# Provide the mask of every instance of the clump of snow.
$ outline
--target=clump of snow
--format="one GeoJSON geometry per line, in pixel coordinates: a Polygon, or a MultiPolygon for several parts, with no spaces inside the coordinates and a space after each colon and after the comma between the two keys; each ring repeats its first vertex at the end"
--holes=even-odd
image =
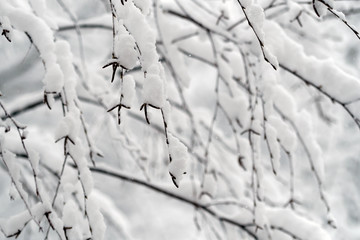
{"type": "Polygon", "coordinates": [[[260,201],[258,201],[255,208],[255,221],[256,225],[262,228],[264,228],[265,222],[266,224],[266,219],[265,206],[264,202],[260,201]]]}
{"type": "Polygon", "coordinates": [[[38,16],[39,16],[53,29],[57,29],[58,27],[49,10],[47,7],[46,2],[45,0],[30,0],[30,3],[32,8],[38,16]]]}
{"type": "Polygon", "coordinates": [[[178,139],[171,134],[168,135],[169,141],[169,154],[171,158],[171,161],[169,165],[169,172],[176,187],[179,187],[180,182],[182,179],[184,174],[186,174],[187,168],[187,163],[189,160],[188,152],[187,151],[187,147],[178,139]]]}
{"type": "Polygon", "coordinates": [[[265,19],[264,11],[263,11],[262,7],[256,4],[254,4],[247,7],[246,7],[245,11],[247,15],[250,22],[251,22],[252,26],[260,39],[262,42],[264,39],[264,33],[262,29],[265,19]]]}
{"type": "Polygon", "coordinates": [[[55,46],[53,33],[49,26],[40,18],[29,11],[25,8],[17,7],[12,6],[8,1],[0,1],[0,16],[6,16],[10,21],[13,27],[20,31],[26,32],[31,38],[32,42],[38,50],[43,61],[45,68],[45,74],[44,78],[45,92],[52,92],[59,93],[63,85],[63,75],[56,61],[56,57],[54,53],[55,46]]]}
{"type": "Polygon", "coordinates": [[[5,233],[7,235],[11,235],[17,233],[19,229],[23,229],[30,220],[33,219],[38,222],[40,222],[46,211],[50,211],[49,210],[46,206],[41,203],[37,203],[37,204],[33,206],[30,210],[32,215],[31,216],[28,210],[26,210],[16,215],[14,215],[6,219],[0,219],[0,227],[1,231],[5,233]]]}
{"type": "Polygon", "coordinates": [[[100,203],[97,202],[95,198],[91,195],[87,202],[87,206],[90,224],[90,225],[92,229],[92,239],[96,240],[100,240],[104,239],[104,238],[106,227],[104,220],[104,218],[100,211],[99,206],[100,203]]]}
{"type": "Polygon", "coordinates": [[[315,0],[314,4],[313,6],[316,13],[319,17],[320,17],[324,16],[327,12],[327,6],[324,5],[324,4],[317,0],[315,0]]]}
{"type": "Polygon", "coordinates": [[[164,116],[165,122],[169,123],[170,122],[171,106],[169,101],[166,101],[164,107],[162,108],[164,116]]]}
{"type": "Polygon", "coordinates": [[[156,48],[156,35],[147,21],[144,15],[148,10],[150,6],[150,1],[146,0],[140,0],[136,1],[129,1],[123,5],[118,1],[113,1],[114,12],[116,19],[114,23],[117,30],[114,42],[114,55],[118,58],[119,64],[129,69],[134,67],[138,60],[144,73],[143,96],[143,100],[145,104],[150,104],[159,108],[163,107],[166,99],[165,92],[165,75],[159,62],[159,57],[156,48]]]}
{"type": "Polygon", "coordinates": [[[141,12],[145,15],[149,14],[150,13],[151,1],[149,0],[133,0],[133,1],[136,7],[137,6],[140,10],[141,8],[141,12]]]}
{"type": "Polygon", "coordinates": [[[72,140],[70,141],[75,141],[78,131],[77,121],[75,117],[71,114],[69,114],[63,118],[59,124],[56,130],[55,135],[55,139],[58,140],[63,138],[68,137],[72,140]]]}
{"type": "Polygon", "coordinates": [[[79,226],[81,226],[81,216],[78,211],[73,211],[78,207],[72,199],[69,199],[65,204],[62,212],[63,214],[62,219],[66,233],[66,236],[70,239],[80,239],[82,234],[80,228],[79,230],[79,226]]]}
{"type": "Polygon", "coordinates": [[[124,25],[126,29],[134,39],[137,44],[141,53],[140,58],[141,65],[144,71],[147,71],[150,66],[157,62],[159,58],[156,49],[156,38],[155,33],[146,21],[145,17],[132,1],[128,2],[124,6],[118,1],[113,1],[114,6],[116,11],[117,17],[120,21],[119,23],[124,25]]]}
{"type": "Polygon", "coordinates": [[[77,77],[73,64],[73,56],[71,52],[70,44],[64,40],[60,40],[55,43],[55,53],[57,57],[57,61],[64,76],[64,89],[66,92],[66,96],[69,101],[68,104],[69,106],[74,104],[73,100],[77,98],[76,85],[77,87],[77,77]]]}
{"type": "Polygon", "coordinates": [[[271,225],[271,226],[285,230],[286,232],[290,232],[294,234],[297,238],[311,240],[330,240],[331,238],[327,232],[323,230],[321,226],[305,218],[300,216],[294,212],[289,209],[281,208],[268,208],[265,212],[271,225]]]}
{"type": "Polygon", "coordinates": [[[118,59],[119,64],[127,69],[132,69],[136,65],[138,57],[136,50],[135,43],[135,41],[133,37],[126,33],[122,34],[120,34],[115,36],[114,43],[114,51],[115,55],[118,59]]]}
{"type": "Polygon", "coordinates": [[[93,188],[93,180],[91,172],[87,164],[87,160],[85,156],[85,152],[83,144],[81,141],[81,139],[77,138],[75,142],[75,145],[70,144],[69,147],[69,152],[73,159],[76,164],[79,175],[80,180],[84,193],[86,197],[90,196],[90,194],[93,188]]]}
{"type": "Polygon", "coordinates": [[[47,68],[46,71],[43,82],[45,83],[45,88],[46,92],[52,93],[56,93],[60,92],[63,86],[63,81],[64,77],[62,72],[58,64],[54,64],[47,68]]]}
{"type": "Polygon", "coordinates": [[[252,3],[252,0],[240,0],[240,4],[245,8],[249,7],[252,3]]]}
{"type": "Polygon", "coordinates": [[[158,65],[155,65],[150,68],[144,81],[143,89],[143,93],[144,103],[152,104],[153,105],[160,108],[164,106],[166,97],[165,96],[165,92],[163,80],[160,76],[160,70],[158,65]]]}
{"type": "Polygon", "coordinates": [[[247,17],[247,20],[249,25],[252,29],[253,30],[256,37],[259,42],[261,49],[265,59],[266,60],[276,69],[278,68],[278,63],[276,58],[270,51],[267,47],[265,43],[265,33],[263,29],[265,20],[265,16],[263,8],[260,5],[256,4],[251,4],[249,5],[243,9],[247,17]]]}
{"type": "Polygon", "coordinates": [[[63,231],[63,227],[64,227],[63,221],[58,217],[55,211],[52,211],[50,215],[49,214],[49,218],[56,232],[60,234],[61,238],[62,239],[66,239],[65,235],[63,231]]]}
{"type": "Polygon", "coordinates": [[[264,54],[266,59],[270,62],[270,64],[276,68],[276,70],[279,66],[278,60],[277,59],[275,55],[273,55],[267,46],[264,46],[263,49],[264,54]]]}
{"type": "Polygon", "coordinates": [[[312,56],[308,56],[300,45],[288,36],[280,26],[273,22],[267,22],[264,26],[266,33],[272,36],[267,45],[276,56],[281,65],[301,76],[319,89],[333,98],[338,101],[344,103],[350,102],[355,100],[358,98],[360,90],[360,83],[357,78],[349,74],[343,70],[332,60],[328,60],[318,59],[312,56]]]}
{"type": "Polygon", "coordinates": [[[122,104],[128,107],[131,107],[135,96],[135,83],[134,79],[132,75],[125,75],[123,79],[123,88],[122,93],[123,95],[122,104]]]}

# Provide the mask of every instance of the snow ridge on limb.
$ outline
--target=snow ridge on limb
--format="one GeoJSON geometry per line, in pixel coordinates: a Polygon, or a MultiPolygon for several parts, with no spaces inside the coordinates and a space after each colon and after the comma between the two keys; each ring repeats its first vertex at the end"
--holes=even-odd
{"type": "Polygon", "coordinates": [[[269,47],[276,55],[279,61],[280,67],[286,71],[292,74],[302,81],[307,85],[316,89],[330,100],[342,106],[360,129],[360,122],[359,118],[354,111],[352,111],[349,105],[359,100],[360,100],[360,81],[353,76],[345,72],[336,65],[334,61],[330,60],[323,60],[315,58],[316,57],[306,55],[302,47],[297,43],[286,35],[279,25],[273,22],[268,22],[265,26],[266,31],[268,34],[272,34],[273,38],[269,42],[269,47]],[[294,57],[289,57],[290,52],[294,57]]]}
{"type": "Polygon", "coordinates": [[[176,187],[179,187],[179,184],[184,174],[186,174],[187,169],[188,155],[186,146],[171,134],[169,134],[169,155],[170,157],[169,172],[173,182],[176,187]]]}
{"type": "Polygon", "coordinates": [[[263,55],[264,59],[276,70],[278,69],[278,64],[279,66],[277,59],[268,48],[265,44],[265,34],[263,30],[263,26],[265,21],[265,18],[264,11],[261,6],[252,3],[252,0],[237,0],[242,9],[242,10],[249,25],[252,29],[260,45],[263,55]]]}
{"type": "Polygon", "coordinates": [[[186,173],[186,169],[187,149],[177,138],[169,133],[168,129],[169,123],[170,105],[167,99],[165,72],[163,67],[159,61],[159,56],[156,49],[156,36],[146,19],[144,14],[147,13],[148,1],[142,2],[135,2],[131,1],[119,3],[118,1],[110,1],[113,18],[113,57],[105,67],[112,65],[113,69],[112,82],[114,78],[116,70],[119,66],[121,70],[120,78],[121,82],[120,99],[120,103],[108,110],[111,111],[116,108],[118,109],[118,123],[121,124],[120,115],[121,107],[131,108],[125,102],[129,102],[134,94],[129,92],[130,96],[123,91],[135,88],[135,83],[125,76],[126,71],[133,69],[136,65],[138,61],[144,74],[144,79],[142,93],[143,103],[140,109],[144,111],[146,122],[150,125],[150,116],[148,113],[149,108],[160,110],[162,116],[165,136],[169,154],[169,172],[174,185],[178,187],[183,174],[186,173]]]}
{"type": "Polygon", "coordinates": [[[77,95],[76,87],[78,79],[72,63],[73,59],[69,44],[64,41],[56,41],[56,53],[62,71],[65,77],[64,86],[61,92],[61,100],[63,111],[63,117],[59,123],[55,136],[56,142],[60,140],[64,140],[64,156],[62,168],[56,192],[52,202],[53,205],[58,204],[63,212],[64,231],[67,236],[70,235],[75,239],[79,236],[89,235],[93,240],[102,240],[105,232],[105,226],[99,210],[95,202],[89,203],[91,196],[91,192],[93,188],[93,179],[88,166],[87,151],[90,151],[90,159],[95,166],[95,162],[91,157],[91,146],[89,137],[84,127],[85,124],[77,95]],[[64,169],[71,159],[75,165],[77,170],[77,179],[83,194],[83,203],[81,207],[82,211],[73,211],[71,206],[76,203],[71,203],[72,199],[62,188],[65,188],[66,183],[63,179],[65,178],[64,169]],[[89,149],[86,149],[82,143],[83,141],[80,136],[80,129],[83,129],[87,139],[89,149]],[[56,199],[60,197],[71,205],[66,204],[57,203],[56,199]]]}
{"type": "Polygon", "coordinates": [[[289,209],[279,208],[266,208],[265,213],[267,216],[271,228],[288,234],[296,239],[317,240],[321,239],[322,240],[331,240],[331,238],[327,232],[323,230],[321,226],[305,218],[300,216],[294,212],[289,209]]]}
{"type": "MultiPolygon", "coordinates": [[[[114,45],[113,60],[109,60],[116,62],[117,66],[113,67],[115,72],[118,66],[126,70],[131,70],[136,64],[138,60],[144,74],[143,95],[143,104],[151,106],[151,107],[160,108],[164,107],[166,97],[165,84],[165,77],[163,69],[159,61],[159,56],[156,50],[156,37],[155,33],[147,22],[144,15],[136,5],[131,1],[121,5],[118,1],[110,1],[111,3],[113,18],[113,31],[114,45]]],[[[113,74],[112,81],[114,80],[114,72],[113,74]]],[[[146,8],[146,3],[143,7],[146,8]]]]}
{"type": "MultiPolygon", "coordinates": [[[[24,157],[28,159],[31,167],[35,184],[35,191],[24,190],[23,183],[23,179],[21,179],[21,165],[17,163],[16,155],[4,148],[6,138],[4,135],[10,131],[10,126],[4,126],[5,130],[0,139],[0,156],[10,177],[16,191],[20,197],[26,208],[26,211],[7,220],[2,221],[1,231],[8,237],[13,236],[18,237],[29,222],[32,220],[38,225],[40,231],[42,230],[42,226],[40,225],[41,219],[45,216],[49,224],[56,232],[60,239],[66,239],[62,228],[56,228],[55,225],[63,224],[57,216],[49,201],[48,193],[44,190],[42,182],[38,175],[39,170],[38,168],[40,159],[38,153],[31,148],[28,147],[24,140],[27,138],[27,134],[24,130],[26,127],[17,122],[8,112],[0,101],[0,105],[6,117],[10,119],[13,125],[18,133],[24,153],[24,157]],[[37,205],[39,204],[43,206],[43,211],[38,211],[39,209],[35,206],[30,206],[29,197],[34,198],[37,205]],[[16,228],[11,228],[12,225],[16,228]]],[[[10,198],[14,200],[14,194],[10,192],[10,198]]]]}
{"type": "MultiPolygon", "coordinates": [[[[359,117],[350,109],[348,105],[359,100],[360,85],[359,81],[354,77],[346,73],[336,66],[335,62],[328,60],[323,60],[310,56],[306,55],[302,47],[286,35],[282,29],[275,23],[268,23],[265,28],[268,33],[276,33],[269,45],[277,56],[279,60],[280,67],[294,76],[307,85],[315,89],[334,103],[340,104],[359,127],[359,117]],[[289,53],[290,53],[297,57],[289,57],[289,53]]],[[[304,111],[296,113],[293,99],[280,84],[274,89],[275,93],[274,104],[277,111],[284,121],[288,123],[292,130],[296,135],[298,142],[305,152],[312,172],[318,186],[320,198],[326,209],[328,216],[331,216],[331,208],[323,187],[324,177],[324,161],[322,151],[312,132],[312,124],[308,121],[309,115],[304,111]]],[[[333,219],[327,219],[330,225],[335,226],[333,219]]]]}
{"type": "Polygon", "coordinates": [[[43,80],[44,86],[44,100],[48,107],[52,108],[52,101],[51,96],[60,92],[63,86],[64,81],[64,77],[57,61],[55,53],[55,45],[53,32],[50,28],[44,21],[44,20],[38,17],[32,12],[28,11],[23,8],[13,6],[7,1],[0,1],[0,16],[5,16],[11,23],[14,28],[25,33],[36,47],[39,52],[45,68],[45,75],[43,80]]]}
{"type": "MultiPolygon", "coordinates": [[[[113,49],[112,58],[104,67],[113,66],[113,73],[111,81],[114,81],[115,73],[120,66],[121,74],[121,83],[123,84],[124,73],[129,70],[133,69],[136,65],[138,61],[144,74],[143,94],[143,105],[146,117],[147,119],[147,106],[160,109],[164,106],[166,97],[165,86],[165,78],[156,49],[156,37],[155,33],[147,22],[144,15],[139,8],[135,5],[133,1],[125,2],[121,4],[117,1],[110,1],[113,18],[113,49]]],[[[124,106],[122,96],[119,103],[108,111],[118,108],[119,122],[120,124],[120,109],[124,106]]],[[[147,9],[147,3],[136,2],[144,8],[141,9],[147,9]]],[[[121,88],[121,97],[124,93],[121,88]]]]}
{"type": "Polygon", "coordinates": [[[341,12],[335,9],[334,8],[334,0],[312,0],[312,3],[315,14],[319,17],[321,17],[325,15],[327,10],[344,23],[356,36],[360,41],[360,34],[358,30],[356,30],[355,26],[352,25],[348,23],[344,14],[341,12]]]}
{"type": "Polygon", "coordinates": [[[7,238],[13,237],[17,238],[20,234],[22,230],[32,219],[35,221],[40,222],[46,212],[50,210],[47,205],[40,203],[38,203],[31,207],[31,211],[27,211],[27,210],[12,216],[6,219],[4,219],[0,218],[0,229],[4,234],[7,238]]]}

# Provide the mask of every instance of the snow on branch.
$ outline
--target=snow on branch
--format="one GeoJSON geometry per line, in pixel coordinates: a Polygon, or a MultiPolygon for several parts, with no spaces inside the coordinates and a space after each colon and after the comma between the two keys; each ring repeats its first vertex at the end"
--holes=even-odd
{"type": "Polygon", "coordinates": [[[324,95],[330,100],[342,106],[360,129],[360,124],[359,117],[351,109],[349,105],[360,100],[360,84],[359,80],[337,67],[333,60],[320,60],[310,56],[307,56],[301,46],[287,36],[281,28],[276,24],[270,23],[265,27],[269,33],[276,33],[277,36],[273,38],[274,40],[270,43],[273,50],[278,57],[281,68],[289,72],[301,80],[307,85],[313,87],[318,91],[324,95]],[[289,58],[288,54],[290,52],[297,58],[289,58]]]}
{"type": "MultiPolygon", "coordinates": [[[[356,43],[346,28],[331,32],[332,22],[316,18],[329,12],[340,20],[360,39],[359,33],[335,7],[334,0],[292,1],[270,0],[266,1],[236,0],[203,1],[199,0],[128,0],[72,1],[58,0],[53,3],[42,0],[17,1],[1,0],[0,5],[0,31],[4,47],[0,53],[1,102],[0,141],[0,169],[10,185],[3,190],[22,205],[22,210],[5,209],[0,219],[0,236],[26,238],[22,233],[43,235],[44,240],[56,238],[63,240],[93,239],[98,240],[136,237],[149,239],[158,238],[158,232],[153,236],[144,227],[156,222],[151,213],[162,219],[163,237],[184,234],[183,238],[210,239],[329,239],[344,234],[346,214],[353,211],[347,204],[333,205],[335,201],[346,202],[356,196],[345,194],[352,185],[346,181],[354,173],[345,166],[352,166],[357,152],[360,124],[360,82],[358,78],[356,43]],[[185,217],[180,219],[171,215],[174,209],[185,217]],[[162,210],[149,208],[157,200],[162,210]],[[173,228],[173,220],[184,223],[173,228]],[[342,188],[335,187],[340,178],[342,188]],[[338,234],[331,231],[331,227],[339,230],[338,234]],[[139,186],[153,191],[143,191],[139,186]],[[158,198],[157,192],[165,196],[158,198]]],[[[344,13],[356,13],[360,3],[336,2],[344,13]]]]}
{"type": "Polygon", "coordinates": [[[278,62],[275,56],[270,52],[268,48],[265,44],[265,35],[263,29],[265,18],[263,10],[259,5],[253,4],[251,0],[242,1],[238,0],[237,0],[242,9],[243,12],[249,25],[252,29],[260,45],[263,55],[264,59],[276,70],[278,67],[278,62]]]}
{"type": "Polygon", "coordinates": [[[46,205],[39,203],[38,203],[32,207],[29,214],[29,211],[25,211],[16,215],[9,217],[11,218],[5,219],[0,219],[0,228],[1,230],[5,235],[7,238],[13,237],[17,238],[28,223],[30,221],[33,219],[37,222],[40,222],[46,212],[50,210],[46,205]]]}
{"type": "Polygon", "coordinates": [[[38,50],[43,61],[45,70],[45,75],[43,80],[44,84],[44,100],[51,109],[51,101],[47,95],[50,94],[55,94],[60,92],[63,86],[64,78],[62,71],[61,71],[54,52],[55,48],[54,38],[53,33],[49,26],[40,18],[35,15],[31,12],[18,7],[13,6],[6,1],[2,1],[0,4],[0,16],[5,16],[16,30],[21,31],[27,34],[32,42],[38,50]]]}
{"type": "Polygon", "coordinates": [[[337,18],[343,22],[356,36],[360,41],[360,34],[358,30],[356,30],[355,26],[352,25],[348,23],[344,14],[341,12],[333,8],[334,3],[333,0],[312,0],[312,2],[313,8],[317,16],[320,17],[324,15],[326,10],[327,10],[331,13],[337,18]]]}

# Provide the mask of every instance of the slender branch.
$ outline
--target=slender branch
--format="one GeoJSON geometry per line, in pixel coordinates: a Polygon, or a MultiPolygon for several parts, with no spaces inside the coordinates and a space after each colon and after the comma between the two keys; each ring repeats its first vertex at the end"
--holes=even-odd
{"type": "MultiPolygon", "coordinates": [[[[212,210],[206,205],[184,197],[174,193],[161,187],[143,180],[118,172],[112,171],[112,170],[100,167],[88,167],[92,172],[101,174],[106,175],[110,177],[114,177],[131,183],[139,185],[157,192],[179,201],[193,206],[206,212],[212,216],[220,221],[237,227],[241,229],[254,239],[257,240],[258,238],[254,232],[248,229],[255,226],[251,223],[247,224],[243,224],[238,222],[234,220],[220,215],[216,211],[212,210]]],[[[70,166],[75,167],[74,164],[70,166]]]]}
{"type": "MultiPolygon", "coordinates": [[[[343,102],[330,95],[331,94],[327,92],[321,87],[323,86],[318,86],[311,81],[307,79],[298,73],[294,70],[292,70],[284,65],[284,64],[279,63],[279,65],[281,68],[295,76],[301,80],[307,85],[311,86],[318,90],[318,91],[330,99],[331,101],[336,103],[342,106],[344,110],[348,113],[355,123],[359,129],[360,131],[360,119],[357,117],[355,115],[350,109],[350,108],[347,106],[353,102],[343,102]]],[[[358,99],[354,100],[357,101],[358,99]]]]}
{"type": "Polygon", "coordinates": [[[250,20],[246,11],[246,9],[242,4],[240,0],[237,0],[244,14],[249,26],[250,26],[254,33],[259,43],[263,54],[264,60],[268,62],[276,71],[277,69],[277,67],[270,61],[266,55],[265,50],[265,46],[263,41],[259,36],[259,34],[254,27],[252,22],[250,20]]]}
{"type": "Polygon", "coordinates": [[[321,3],[325,6],[326,6],[328,11],[332,13],[333,15],[344,23],[356,36],[360,41],[360,34],[353,26],[348,23],[343,14],[344,13],[339,12],[332,7],[329,3],[323,0],[313,0],[313,2],[312,2],[314,10],[318,17],[320,17],[320,15],[315,6],[315,2],[317,1],[321,3]]]}

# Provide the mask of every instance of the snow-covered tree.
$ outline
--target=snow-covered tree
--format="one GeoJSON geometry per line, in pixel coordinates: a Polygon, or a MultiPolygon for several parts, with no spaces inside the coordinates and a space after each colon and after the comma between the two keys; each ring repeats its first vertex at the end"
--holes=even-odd
{"type": "Polygon", "coordinates": [[[301,240],[359,239],[360,205],[359,173],[360,113],[359,26],[360,2],[351,0],[113,0],[0,0],[0,88],[1,92],[0,103],[0,238],[77,240],[84,239],[245,239],[301,240]]]}

